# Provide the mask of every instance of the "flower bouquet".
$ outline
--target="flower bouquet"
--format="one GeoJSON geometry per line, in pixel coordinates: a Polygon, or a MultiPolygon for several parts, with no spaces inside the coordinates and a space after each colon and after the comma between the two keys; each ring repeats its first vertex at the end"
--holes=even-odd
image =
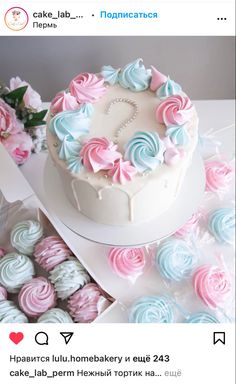
{"type": "Polygon", "coordinates": [[[26,82],[22,80],[18,77],[11,79],[9,88],[0,83],[0,142],[6,149],[11,156],[18,165],[24,164],[28,160],[32,153],[37,153],[46,148],[45,131],[45,120],[44,120],[47,110],[42,110],[42,103],[40,95],[26,82]]]}

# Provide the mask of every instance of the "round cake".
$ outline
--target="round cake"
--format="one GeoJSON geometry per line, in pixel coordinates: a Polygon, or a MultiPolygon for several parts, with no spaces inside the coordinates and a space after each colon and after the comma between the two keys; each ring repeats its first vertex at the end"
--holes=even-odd
{"type": "Polygon", "coordinates": [[[104,66],[99,74],[81,73],[73,79],[66,90],[58,93],[52,101],[48,120],[47,139],[50,155],[59,173],[66,195],[75,208],[94,221],[109,225],[127,225],[150,221],[169,209],[178,194],[198,140],[198,118],[194,106],[178,84],[152,66],[151,69],[146,69],[140,58],[122,68],[116,69],[111,66],[104,66]]]}

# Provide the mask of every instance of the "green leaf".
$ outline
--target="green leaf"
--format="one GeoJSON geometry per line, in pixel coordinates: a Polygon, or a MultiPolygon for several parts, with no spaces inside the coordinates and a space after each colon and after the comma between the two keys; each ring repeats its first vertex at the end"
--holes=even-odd
{"type": "Polygon", "coordinates": [[[34,112],[30,114],[34,116],[33,117],[34,119],[43,120],[47,113],[47,110],[43,110],[39,112],[34,112]]]}
{"type": "Polygon", "coordinates": [[[43,110],[39,112],[32,112],[30,111],[22,120],[26,128],[30,127],[41,126],[39,125],[44,125],[47,123],[43,120],[46,114],[47,114],[47,110],[43,110]]]}
{"type": "Polygon", "coordinates": [[[24,125],[25,129],[26,128],[34,127],[44,125],[47,123],[45,121],[35,120],[31,120],[27,121],[24,125]]]}
{"type": "Polygon", "coordinates": [[[24,95],[27,90],[28,86],[22,86],[24,87],[20,87],[4,95],[3,96],[4,101],[11,106],[11,107],[16,108],[22,103],[24,95]]]}

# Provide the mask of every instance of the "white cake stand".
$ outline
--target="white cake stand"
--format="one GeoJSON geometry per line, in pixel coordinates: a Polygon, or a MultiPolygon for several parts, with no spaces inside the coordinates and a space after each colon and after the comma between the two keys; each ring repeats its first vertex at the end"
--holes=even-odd
{"type": "Polygon", "coordinates": [[[85,216],[74,208],[65,195],[59,175],[52,163],[51,159],[48,157],[45,168],[44,175],[44,183],[47,200],[47,208],[55,214],[61,222],[78,235],[91,241],[107,245],[116,246],[139,246],[155,242],[172,234],[184,224],[197,209],[203,197],[205,186],[205,175],[203,161],[199,153],[196,151],[193,157],[192,165],[188,170],[182,187],[178,196],[170,209],[158,217],[148,222],[137,225],[123,226],[109,226],[96,223],[85,216]]]}

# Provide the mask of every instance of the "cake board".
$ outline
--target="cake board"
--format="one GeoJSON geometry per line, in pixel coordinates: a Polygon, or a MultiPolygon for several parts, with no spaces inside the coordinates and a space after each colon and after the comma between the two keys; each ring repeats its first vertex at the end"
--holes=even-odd
{"type": "Polygon", "coordinates": [[[56,215],[63,224],[75,233],[88,240],[105,245],[124,247],[139,246],[154,243],[172,234],[182,226],[198,208],[202,200],[205,189],[205,174],[203,161],[201,156],[197,150],[196,150],[193,156],[192,164],[187,171],[183,184],[175,201],[168,210],[156,218],[144,223],[125,226],[110,226],[94,222],[75,209],[65,195],[59,175],[50,158],[47,159],[44,172],[44,184],[47,209],[56,215]]]}

